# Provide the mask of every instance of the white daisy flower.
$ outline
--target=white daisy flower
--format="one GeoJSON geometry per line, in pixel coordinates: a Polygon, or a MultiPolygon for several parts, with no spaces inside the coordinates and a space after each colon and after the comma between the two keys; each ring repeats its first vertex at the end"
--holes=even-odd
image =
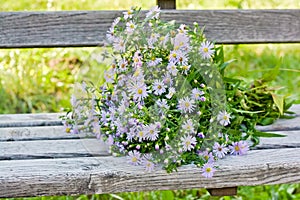
{"type": "Polygon", "coordinates": [[[177,58],[177,63],[181,64],[182,65],[188,65],[188,58],[185,52],[181,51],[178,51],[177,58]]]}
{"type": "Polygon", "coordinates": [[[124,40],[123,40],[120,38],[115,38],[113,45],[113,46],[116,51],[120,51],[121,53],[125,52],[125,44],[124,40]]]}
{"type": "Polygon", "coordinates": [[[175,88],[171,87],[169,89],[169,93],[165,96],[169,99],[173,98],[172,97],[176,92],[175,88]]]}
{"type": "Polygon", "coordinates": [[[185,24],[181,24],[178,29],[178,32],[181,33],[186,33],[187,31],[187,26],[185,24]]]}
{"type": "Polygon", "coordinates": [[[139,142],[142,142],[142,140],[146,139],[147,134],[145,133],[147,133],[146,126],[141,126],[137,127],[137,128],[136,132],[137,130],[136,134],[137,138],[138,136],[139,142]]]}
{"type": "Polygon", "coordinates": [[[166,85],[162,82],[164,81],[156,80],[155,80],[153,84],[153,87],[152,87],[154,91],[155,96],[156,95],[160,95],[164,93],[165,91],[166,93],[166,85]]]}
{"type": "Polygon", "coordinates": [[[185,151],[191,151],[193,149],[197,142],[196,143],[196,138],[193,136],[188,135],[181,138],[181,144],[184,152],[185,151]]]}
{"type": "Polygon", "coordinates": [[[163,110],[168,110],[170,107],[167,102],[166,99],[161,99],[163,100],[160,99],[156,101],[156,106],[157,104],[160,109],[159,112],[162,113],[165,111],[163,110]]]}
{"type": "Polygon", "coordinates": [[[230,118],[231,118],[230,114],[225,111],[221,112],[223,111],[220,111],[217,117],[217,119],[222,126],[228,126],[226,125],[230,124],[230,118]]]}
{"type": "Polygon", "coordinates": [[[153,141],[157,140],[159,131],[158,132],[157,127],[155,124],[151,124],[145,127],[147,128],[145,128],[146,134],[146,138],[152,141],[153,141]]]}
{"type": "Polygon", "coordinates": [[[157,5],[153,7],[148,11],[150,12],[146,13],[146,17],[148,18],[151,17],[151,19],[158,19],[159,18],[160,10],[160,9],[157,5]]]}
{"type": "Polygon", "coordinates": [[[136,151],[138,150],[132,150],[134,151],[130,151],[128,154],[129,159],[129,163],[133,165],[139,165],[141,162],[141,156],[140,152],[136,151]]]}
{"type": "Polygon", "coordinates": [[[188,49],[189,45],[189,38],[186,34],[182,33],[179,33],[175,36],[174,41],[174,47],[175,51],[177,49],[185,48],[183,49],[188,49]]]}
{"type": "Polygon", "coordinates": [[[192,91],[191,98],[195,100],[200,100],[202,95],[204,95],[204,92],[198,89],[199,88],[194,88],[192,91]]]}
{"type": "Polygon", "coordinates": [[[113,83],[114,81],[114,72],[112,70],[106,71],[105,69],[104,73],[104,77],[106,81],[106,83],[113,83]]]}
{"type": "Polygon", "coordinates": [[[152,59],[148,62],[147,63],[148,66],[150,67],[155,66],[159,64],[161,64],[162,60],[161,58],[157,58],[153,57],[154,58],[150,58],[152,59]]]}
{"type": "Polygon", "coordinates": [[[119,17],[118,17],[115,19],[114,20],[112,24],[112,28],[113,28],[119,23],[121,18],[119,17]]]}
{"type": "Polygon", "coordinates": [[[213,44],[207,41],[204,41],[203,43],[202,41],[199,51],[202,56],[203,59],[210,59],[213,55],[215,53],[214,46],[213,44]]]}
{"type": "Polygon", "coordinates": [[[195,107],[195,102],[194,100],[189,98],[190,97],[184,97],[186,98],[179,99],[178,106],[177,106],[180,111],[182,111],[182,113],[192,113],[194,111],[195,107]]]}
{"type": "Polygon", "coordinates": [[[107,31],[106,38],[107,38],[109,42],[113,42],[115,39],[115,32],[113,27],[109,28],[109,30],[107,31]]]}
{"type": "Polygon", "coordinates": [[[171,62],[175,64],[178,62],[179,51],[178,50],[174,50],[170,52],[169,58],[169,62],[171,62]]]}
{"type": "Polygon", "coordinates": [[[125,59],[121,59],[118,64],[120,71],[126,71],[127,69],[128,61],[125,59]]]}
{"type": "Polygon", "coordinates": [[[166,85],[171,86],[173,84],[173,80],[170,74],[168,73],[163,77],[163,81],[166,85]]]}
{"type": "Polygon", "coordinates": [[[176,76],[178,72],[178,70],[176,64],[173,62],[169,62],[167,68],[167,70],[172,74],[170,75],[176,76]]]}
{"type": "Polygon", "coordinates": [[[182,69],[182,73],[186,75],[187,75],[188,72],[191,66],[189,65],[184,65],[180,67],[182,69]]]}
{"type": "Polygon", "coordinates": [[[131,21],[130,21],[126,23],[126,30],[128,34],[132,34],[134,31],[136,27],[136,25],[131,21]]]}
{"type": "Polygon", "coordinates": [[[147,42],[150,48],[153,48],[153,44],[159,40],[157,39],[161,36],[160,35],[156,33],[153,33],[149,36],[151,37],[147,39],[147,42]]]}
{"type": "Polygon", "coordinates": [[[189,119],[183,124],[182,128],[188,132],[190,133],[194,133],[195,132],[194,127],[194,125],[191,119],[189,119]]]}
{"type": "Polygon", "coordinates": [[[128,18],[131,19],[133,15],[133,10],[129,10],[125,12],[123,12],[124,16],[124,19],[127,20],[128,18]]]}
{"type": "Polygon", "coordinates": [[[213,147],[213,152],[218,158],[222,158],[225,157],[226,153],[227,154],[229,150],[224,144],[221,144],[221,145],[217,142],[216,141],[213,147]]]}

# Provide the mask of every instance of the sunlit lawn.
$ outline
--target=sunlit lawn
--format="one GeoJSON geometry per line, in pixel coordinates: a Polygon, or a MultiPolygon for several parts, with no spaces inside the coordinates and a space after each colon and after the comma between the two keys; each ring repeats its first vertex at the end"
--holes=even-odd
{"type": "MultiPolygon", "coordinates": [[[[95,56],[99,48],[60,48],[58,49],[46,49],[0,50],[0,113],[56,112],[64,107],[68,107],[74,81],[78,79],[87,69],[92,70],[93,79],[100,77],[104,67],[95,61],[95,56]],[[100,70],[96,74],[95,69],[100,70]]],[[[265,45],[247,45],[225,46],[225,59],[237,59],[226,72],[230,76],[238,76],[248,80],[254,80],[269,72],[279,63],[281,70],[278,76],[271,84],[284,87],[279,92],[300,103],[300,61],[300,44],[279,44],[265,45]]],[[[1,11],[50,10],[82,10],[129,9],[128,5],[142,6],[145,10],[155,4],[155,0],[147,1],[129,1],[93,0],[18,0],[5,0],[1,5],[1,11]]],[[[281,1],[277,0],[263,0],[259,1],[241,0],[229,0],[225,1],[213,0],[192,1],[182,0],[177,0],[177,9],[221,9],[228,8],[232,9],[241,8],[300,8],[300,1],[296,0],[281,1]]],[[[206,190],[194,190],[190,191],[175,191],[132,193],[126,193],[115,195],[101,195],[70,197],[52,197],[56,199],[151,199],[199,199],[219,199],[210,197],[206,190]]],[[[264,186],[252,187],[239,187],[238,196],[224,199],[272,199],[300,199],[300,187],[298,183],[291,185],[264,186]]]]}

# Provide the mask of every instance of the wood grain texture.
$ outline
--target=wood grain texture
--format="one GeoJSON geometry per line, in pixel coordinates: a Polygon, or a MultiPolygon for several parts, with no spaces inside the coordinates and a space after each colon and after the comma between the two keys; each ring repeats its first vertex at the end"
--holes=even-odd
{"type": "Polygon", "coordinates": [[[100,156],[108,156],[108,150],[107,146],[99,140],[93,139],[70,139],[66,140],[49,140],[27,141],[1,142],[0,143],[0,160],[13,160],[30,159],[53,158],[83,157],[100,156]]]}
{"type": "Polygon", "coordinates": [[[91,133],[89,133],[85,132],[80,134],[70,134],[65,132],[65,128],[62,126],[37,126],[35,127],[16,127],[0,128],[0,142],[11,141],[18,141],[39,140],[50,140],[69,139],[90,138],[95,136],[91,133]]]}
{"type": "MultiPolygon", "coordinates": [[[[0,48],[48,47],[55,47],[96,46],[103,45],[105,38],[105,34],[114,19],[122,14],[122,11],[60,11],[58,12],[4,12],[0,13],[0,48]]],[[[270,43],[274,42],[279,43],[296,42],[300,42],[300,9],[292,10],[187,10],[164,10],[162,13],[162,20],[175,20],[179,23],[182,23],[190,25],[194,22],[198,22],[200,26],[206,26],[205,33],[208,39],[221,43],[227,44],[244,43],[270,43]]]]}
{"type": "Polygon", "coordinates": [[[36,126],[51,126],[62,125],[62,120],[58,118],[63,114],[61,113],[38,113],[36,114],[8,114],[0,115],[0,127],[17,127],[36,126]]]}
{"type": "Polygon", "coordinates": [[[84,194],[103,193],[111,193],[133,191],[162,190],[170,190],[200,188],[215,188],[232,187],[246,185],[278,184],[283,183],[295,183],[300,181],[300,149],[289,149],[263,150],[251,151],[247,156],[232,156],[216,162],[220,168],[212,179],[202,178],[200,169],[191,165],[180,167],[178,171],[169,174],[162,170],[157,166],[154,172],[149,173],[144,171],[142,166],[132,166],[126,163],[126,159],[123,157],[116,158],[110,157],[96,157],[53,159],[27,160],[1,161],[0,170],[0,197],[18,197],[47,195],[51,196],[56,195],[84,194]]]}

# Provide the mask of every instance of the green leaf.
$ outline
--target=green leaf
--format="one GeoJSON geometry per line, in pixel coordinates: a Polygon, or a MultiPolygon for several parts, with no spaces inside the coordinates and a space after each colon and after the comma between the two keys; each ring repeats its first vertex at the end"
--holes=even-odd
{"type": "Polygon", "coordinates": [[[283,116],[284,108],[284,96],[280,95],[279,95],[272,93],[272,97],[275,104],[279,110],[281,116],[282,114],[283,116]]]}
{"type": "Polygon", "coordinates": [[[264,126],[272,124],[275,120],[274,118],[262,118],[264,119],[260,119],[262,120],[258,122],[259,124],[264,126]]]}
{"type": "Polygon", "coordinates": [[[275,133],[263,132],[256,130],[254,134],[254,136],[261,137],[286,137],[286,135],[279,134],[275,133]]]}
{"type": "Polygon", "coordinates": [[[166,199],[170,200],[174,199],[174,193],[172,191],[166,190],[167,191],[162,191],[162,199],[166,199]]]}
{"type": "Polygon", "coordinates": [[[281,59],[276,66],[266,73],[263,74],[262,79],[264,82],[268,82],[272,81],[276,78],[280,71],[280,67],[283,61],[283,59],[281,59]]]}

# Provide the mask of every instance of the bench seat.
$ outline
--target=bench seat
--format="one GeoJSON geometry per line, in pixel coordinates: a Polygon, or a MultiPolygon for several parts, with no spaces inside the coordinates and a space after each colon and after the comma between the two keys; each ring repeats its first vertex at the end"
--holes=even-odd
{"type": "Polygon", "coordinates": [[[281,119],[272,125],[257,128],[261,130],[279,133],[287,136],[283,138],[261,138],[261,144],[244,156],[230,156],[216,162],[219,167],[213,178],[208,179],[201,176],[200,168],[190,165],[181,167],[175,172],[169,174],[157,166],[154,172],[148,173],[140,166],[133,166],[127,163],[125,157],[113,157],[108,153],[105,145],[96,139],[89,133],[74,135],[64,133],[62,124],[58,118],[59,114],[32,114],[0,115],[0,197],[14,197],[67,195],[140,191],[189,189],[196,188],[206,188],[210,189],[221,188],[234,190],[237,186],[288,183],[296,183],[300,181],[300,105],[294,105],[291,110],[296,112],[296,118],[289,120],[281,119]]]}

